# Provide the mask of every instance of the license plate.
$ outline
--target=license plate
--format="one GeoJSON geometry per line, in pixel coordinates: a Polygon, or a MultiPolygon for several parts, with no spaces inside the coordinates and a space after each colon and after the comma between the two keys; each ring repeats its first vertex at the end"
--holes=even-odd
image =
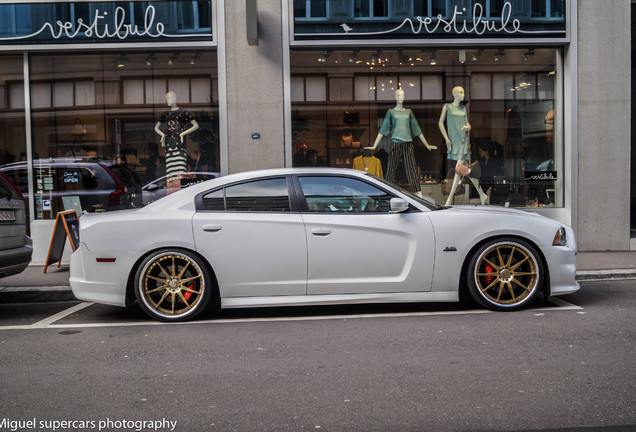
{"type": "Polygon", "coordinates": [[[15,211],[11,210],[4,210],[0,211],[0,221],[15,221],[16,219],[15,215],[15,211]]]}

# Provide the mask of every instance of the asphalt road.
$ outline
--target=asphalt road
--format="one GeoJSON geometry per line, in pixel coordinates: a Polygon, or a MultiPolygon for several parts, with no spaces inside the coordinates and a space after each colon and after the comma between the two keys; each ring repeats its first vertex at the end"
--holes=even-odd
{"type": "Polygon", "coordinates": [[[513,313],[494,313],[455,304],[224,311],[220,316],[205,315],[192,324],[159,324],[147,319],[139,308],[123,309],[76,302],[41,304],[0,304],[0,430],[163,431],[544,431],[626,432],[636,430],[636,280],[584,282],[580,291],[556,304],[541,302],[535,308],[513,313]]]}

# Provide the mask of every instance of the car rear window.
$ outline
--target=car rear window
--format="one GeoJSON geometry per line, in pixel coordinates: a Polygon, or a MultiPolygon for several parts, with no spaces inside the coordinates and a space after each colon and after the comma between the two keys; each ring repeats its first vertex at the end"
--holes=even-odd
{"type": "Polygon", "coordinates": [[[21,197],[14,187],[7,178],[4,174],[0,173],[0,199],[5,198],[11,200],[17,199],[21,199],[21,197]]]}
{"type": "Polygon", "coordinates": [[[108,167],[117,177],[123,185],[129,187],[134,186],[140,183],[140,182],[134,173],[133,173],[126,168],[120,165],[112,165],[108,167]]]}

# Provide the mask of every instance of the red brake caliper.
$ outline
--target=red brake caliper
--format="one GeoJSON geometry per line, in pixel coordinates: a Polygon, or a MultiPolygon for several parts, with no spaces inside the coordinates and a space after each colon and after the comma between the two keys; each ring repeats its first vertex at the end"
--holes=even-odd
{"type": "MultiPolygon", "coordinates": [[[[190,298],[193,294],[193,292],[189,291],[187,293],[186,291],[183,295],[186,301],[189,301],[190,298]]],[[[190,289],[194,290],[194,285],[195,285],[194,283],[187,287],[190,289]]]]}
{"type": "MultiPolygon", "coordinates": [[[[485,269],[486,273],[492,273],[494,269],[493,268],[492,266],[488,265],[487,265],[485,269]]],[[[493,276],[489,275],[485,277],[487,283],[489,283],[493,280],[493,276]]]]}

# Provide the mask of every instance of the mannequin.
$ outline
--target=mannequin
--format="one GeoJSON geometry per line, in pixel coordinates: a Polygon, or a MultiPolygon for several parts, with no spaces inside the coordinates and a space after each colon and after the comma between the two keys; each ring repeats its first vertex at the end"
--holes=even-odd
{"type": "Polygon", "coordinates": [[[186,172],[187,168],[186,163],[185,136],[199,129],[199,125],[187,111],[180,109],[177,105],[177,98],[175,92],[169,91],[166,95],[166,101],[171,110],[164,112],[156,124],[154,129],[157,134],[161,136],[161,145],[165,148],[166,156],[166,174],[186,172]],[[161,130],[161,125],[165,123],[165,132],[161,130]],[[189,122],[192,126],[186,129],[189,122]]]}
{"type": "MultiPolygon", "coordinates": [[[[453,103],[448,103],[443,106],[438,125],[446,143],[447,151],[447,159],[450,161],[455,161],[455,168],[463,166],[469,176],[469,179],[476,189],[479,194],[482,206],[487,203],[488,197],[483,191],[479,184],[478,180],[470,176],[470,170],[468,166],[469,156],[469,133],[471,127],[467,119],[466,109],[462,104],[465,98],[465,90],[461,87],[457,86],[452,89],[453,103]],[[448,129],[444,128],[445,120],[448,129]]],[[[456,189],[461,182],[461,176],[456,172],[454,176],[452,188],[445,205],[451,205],[456,189]]]]}
{"type": "Polygon", "coordinates": [[[375,141],[373,146],[364,149],[375,150],[384,136],[391,132],[391,144],[389,152],[389,159],[386,177],[387,180],[392,182],[396,181],[397,166],[401,158],[404,164],[411,191],[421,196],[421,190],[418,177],[413,147],[413,138],[418,136],[428,150],[436,150],[437,146],[430,146],[423,135],[412,110],[403,107],[405,93],[401,88],[395,91],[396,106],[387,111],[384,122],[375,141]]]}

